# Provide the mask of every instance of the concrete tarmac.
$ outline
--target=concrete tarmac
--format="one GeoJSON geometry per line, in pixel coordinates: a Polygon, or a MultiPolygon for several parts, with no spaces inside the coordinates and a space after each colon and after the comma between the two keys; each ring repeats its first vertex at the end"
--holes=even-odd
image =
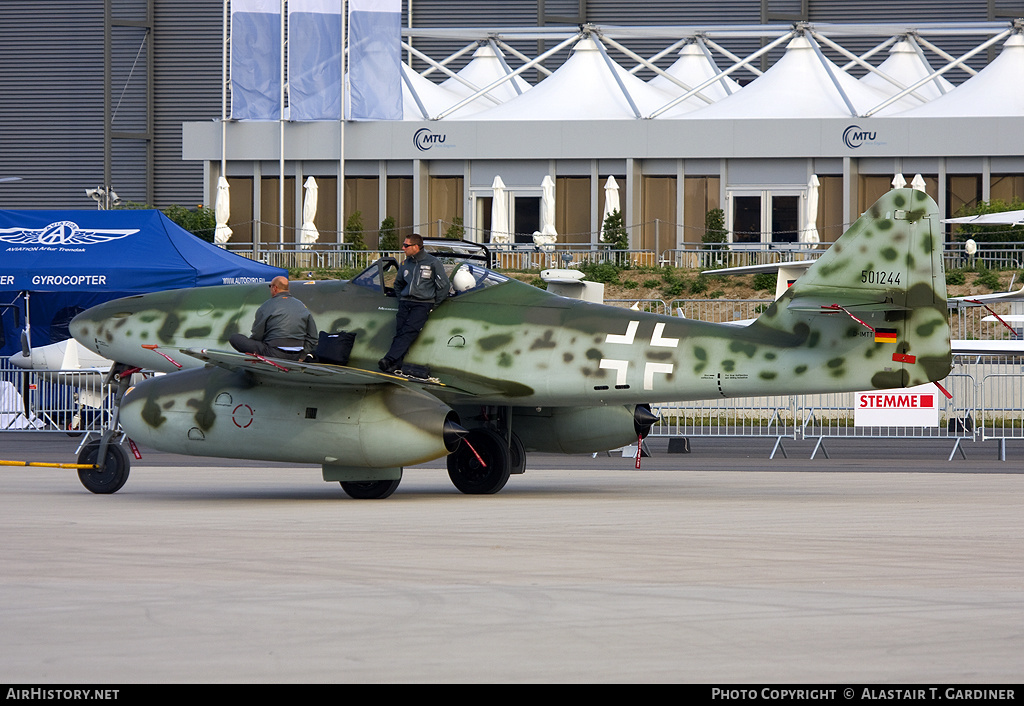
{"type": "MultiPolygon", "coordinates": [[[[530,454],[528,470],[494,496],[466,497],[452,487],[440,461],[407,470],[400,489],[386,501],[354,501],[320,478],[318,467],[199,459],[144,451],[123,490],[111,496],[94,496],[81,486],[74,470],[5,467],[0,505],[0,682],[17,683],[486,682],[693,682],[719,685],[762,683],[1019,683],[1024,677],[1024,484],[1020,447],[998,462],[996,446],[970,444],[966,460],[947,461],[951,442],[835,442],[827,447],[831,458],[808,460],[812,444],[787,443],[788,458],[767,459],[772,443],[695,439],[691,454],[667,454],[658,439],[638,472],[631,458],[530,454]]],[[[76,440],[54,435],[1,434],[0,459],[73,462],[76,440]]]]}

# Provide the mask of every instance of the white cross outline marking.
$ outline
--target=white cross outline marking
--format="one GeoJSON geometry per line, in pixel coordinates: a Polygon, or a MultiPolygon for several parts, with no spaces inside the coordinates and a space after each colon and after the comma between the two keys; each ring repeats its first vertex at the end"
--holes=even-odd
{"type": "Polygon", "coordinates": [[[653,390],[653,377],[655,373],[671,374],[674,370],[674,364],[648,362],[645,367],[643,389],[646,390],[653,390]]]}
{"type": "Polygon", "coordinates": [[[599,368],[604,369],[616,370],[616,385],[626,385],[626,376],[629,360],[602,359],[599,364],[599,368]]]}
{"type": "Polygon", "coordinates": [[[639,320],[634,320],[629,322],[625,335],[613,334],[606,334],[606,343],[631,345],[634,341],[635,335],[639,325],[639,320]]]}
{"type": "Polygon", "coordinates": [[[654,332],[651,341],[651,345],[657,347],[667,347],[674,348],[678,347],[679,339],[677,338],[664,338],[663,334],[666,323],[657,323],[654,328],[654,332]]]}

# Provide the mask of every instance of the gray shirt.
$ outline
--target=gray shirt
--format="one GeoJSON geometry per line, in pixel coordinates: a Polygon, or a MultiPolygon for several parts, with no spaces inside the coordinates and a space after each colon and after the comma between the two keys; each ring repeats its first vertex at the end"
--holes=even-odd
{"type": "Polygon", "coordinates": [[[301,348],[307,353],[315,349],[318,341],[318,330],[312,316],[303,303],[286,292],[279,292],[262,304],[256,312],[251,338],[279,348],[301,348]]]}

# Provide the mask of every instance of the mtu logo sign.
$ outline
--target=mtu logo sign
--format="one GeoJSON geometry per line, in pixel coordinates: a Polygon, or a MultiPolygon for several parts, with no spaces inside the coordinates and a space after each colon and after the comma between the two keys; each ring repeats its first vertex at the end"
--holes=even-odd
{"type": "Polygon", "coordinates": [[[876,141],[877,132],[864,130],[859,125],[850,125],[844,131],[842,137],[843,144],[848,148],[855,149],[865,144],[885,144],[876,141]]]}
{"type": "Polygon", "coordinates": [[[444,146],[446,138],[445,134],[433,133],[429,128],[421,128],[414,133],[413,142],[417,149],[421,151],[427,151],[433,147],[440,146],[444,146]]]}

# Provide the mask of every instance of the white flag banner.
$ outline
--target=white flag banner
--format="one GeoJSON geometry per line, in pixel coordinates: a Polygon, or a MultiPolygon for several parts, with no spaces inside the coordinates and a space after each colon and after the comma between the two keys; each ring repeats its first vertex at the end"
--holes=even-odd
{"type": "Polygon", "coordinates": [[[354,120],[400,120],[403,116],[401,65],[401,0],[349,0],[349,85],[348,118],[354,120]]]}
{"type": "Polygon", "coordinates": [[[231,117],[237,120],[280,120],[281,62],[281,9],[280,0],[233,0],[231,11],[230,59],[231,117]]]}
{"type": "Polygon", "coordinates": [[[289,59],[289,119],[296,121],[341,120],[342,0],[290,0],[288,5],[289,59]]]}

